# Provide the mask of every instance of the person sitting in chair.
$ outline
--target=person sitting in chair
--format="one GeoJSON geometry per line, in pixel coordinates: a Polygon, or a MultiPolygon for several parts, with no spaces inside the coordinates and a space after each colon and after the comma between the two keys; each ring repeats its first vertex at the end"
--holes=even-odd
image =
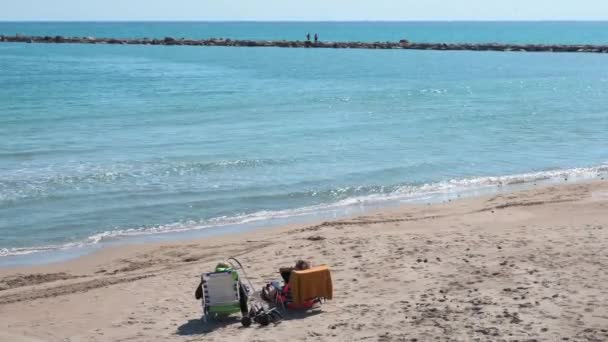
{"type": "Polygon", "coordinates": [[[263,296],[268,300],[272,301],[277,300],[284,304],[289,309],[311,309],[315,303],[313,299],[300,304],[295,304],[291,298],[291,294],[289,281],[291,276],[292,271],[296,270],[297,271],[310,269],[311,267],[309,262],[302,260],[298,260],[295,265],[295,267],[282,267],[279,271],[284,281],[284,285],[281,287],[278,281],[274,281],[266,287],[264,292],[263,290],[263,296]]]}

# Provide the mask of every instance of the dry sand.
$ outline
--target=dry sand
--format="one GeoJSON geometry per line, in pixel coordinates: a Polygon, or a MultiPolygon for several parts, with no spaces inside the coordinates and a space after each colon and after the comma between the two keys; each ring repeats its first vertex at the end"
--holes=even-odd
{"type": "Polygon", "coordinates": [[[61,264],[0,270],[0,340],[7,341],[402,341],[608,341],[608,181],[543,187],[514,193],[426,206],[407,206],[359,217],[304,227],[288,227],[202,241],[118,247],[61,264]],[[313,313],[292,313],[278,326],[242,328],[236,320],[206,325],[200,322],[201,308],[193,293],[201,272],[211,270],[217,261],[231,255],[238,256],[248,267],[248,271],[256,287],[279,277],[275,270],[300,258],[331,265],[335,288],[335,298],[313,313]]]}

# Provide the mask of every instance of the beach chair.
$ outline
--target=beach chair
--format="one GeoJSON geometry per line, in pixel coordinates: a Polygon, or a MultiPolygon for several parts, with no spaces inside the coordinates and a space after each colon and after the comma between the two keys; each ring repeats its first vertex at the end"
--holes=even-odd
{"type": "Polygon", "coordinates": [[[203,313],[202,321],[206,322],[210,319],[223,318],[239,312],[241,313],[241,322],[244,327],[248,327],[254,322],[264,326],[272,323],[277,324],[281,321],[283,317],[276,309],[268,307],[256,302],[253,298],[255,290],[242,265],[236,258],[231,257],[225,262],[218,263],[214,272],[205,273],[201,275],[201,281],[195,292],[195,299],[202,299],[203,313]]]}
{"type": "MultiPolygon", "coordinates": [[[[287,291],[279,290],[275,298],[276,304],[283,309],[309,309],[315,304],[324,302],[333,298],[333,286],[329,267],[325,265],[321,265],[305,270],[292,270],[289,275],[289,285],[287,291]]],[[[281,273],[285,278],[285,269],[281,269],[281,273]]]]}
{"type": "Polygon", "coordinates": [[[202,300],[203,310],[203,321],[207,322],[208,318],[217,318],[226,317],[232,314],[241,312],[243,316],[242,319],[244,325],[247,324],[243,320],[248,320],[247,297],[246,299],[247,291],[239,281],[238,273],[234,269],[226,272],[212,272],[203,274],[202,278],[203,296],[202,300]]]}

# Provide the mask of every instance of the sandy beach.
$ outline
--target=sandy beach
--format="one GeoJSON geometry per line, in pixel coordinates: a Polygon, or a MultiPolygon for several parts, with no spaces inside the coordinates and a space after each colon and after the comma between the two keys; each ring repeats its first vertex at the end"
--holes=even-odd
{"type": "Polygon", "coordinates": [[[430,205],[410,205],[358,217],[305,226],[294,226],[196,241],[123,246],[109,249],[72,261],[56,264],[0,270],[0,341],[462,341],[608,341],[608,181],[593,182],[537,187],[524,191],[430,205]],[[257,287],[278,278],[277,269],[302,258],[331,266],[335,289],[334,299],[312,313],[288,314],[278,326],[242,328],[237,320],[206,325],[201,322],[201,306],[193,294],[201,273],[212,269],[218,260],[235,255],[247,266],[248,274],[257,287]]]}

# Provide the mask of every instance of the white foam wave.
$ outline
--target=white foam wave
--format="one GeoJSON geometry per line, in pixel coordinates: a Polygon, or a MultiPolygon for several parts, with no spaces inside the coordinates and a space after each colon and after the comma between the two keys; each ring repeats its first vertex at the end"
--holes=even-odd
{"type": "Polygon", "coordinates": [[[157,226],[107,231],[90,236],[83,241],[67,243],[62,245],[52,245],[36,247],[0,248],[0,257],[7,256],[13,256],[90,246],[109,241],[145,235],[175,233],[233,225],[243,225],[266,220],[285,219],[327,213],[354,206],[363,206],[376,204],[388,201],[403,200],[413,201],[440,195],[452,195],[472,191],[481,191],[496,188],[538,182],[543,182],[586,179],[608,176],[608,163],[595,167],[553,170],[504,176],[457,179],[420,185],[404,185],[389,193],[376,193],[362,196],[350,197],[336,202],[299,208],[274,211],[260,211],[253,213],[234,216],[223,216],[204,221],[189,221],[157,226]]]}
{"type": "Polygon", "coordinates": [[[59,191],[71,190],[76,191],[111,186],[121,186],[135,181],[142,186],[148,182],[152,183],[164,181],[176,177],[196,177],[205,176],[212,172],[222,172],[226,170],[244,170],[254,168],[270,167],[292,163],[293,159],[237,159],[235,160],[222,160],[202,162],[190,161],[157,160],[153,162],[119,162],[109,165],[101,165],[94,163],[69,162],[64,164],[47,166],[43,168],[22,168],[0,173],[0,201],[16,201],[31,198],[46,198],[59,191]]]}

